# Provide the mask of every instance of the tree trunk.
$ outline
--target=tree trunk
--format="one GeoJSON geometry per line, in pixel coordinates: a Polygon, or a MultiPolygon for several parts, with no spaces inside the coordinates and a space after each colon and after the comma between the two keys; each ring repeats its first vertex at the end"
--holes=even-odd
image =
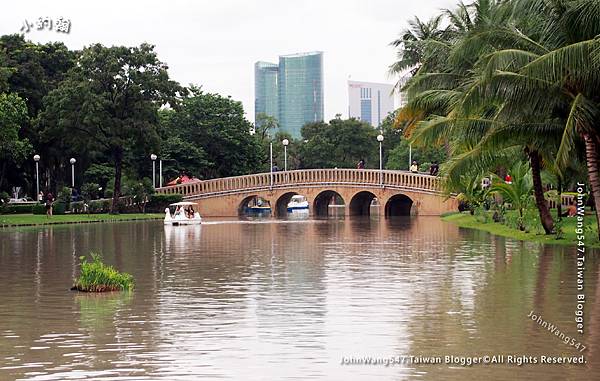
{"type": "Polygon", "coordinates": [[[118,214],[118,206],[120,195],[121,187],[122,165],[122,159],[123,155],[121,151],[117,150],[114,154],[115,168],[115,174],[112,203],[110,210],[110,214],[118,214]]]}
{"type": "Polygon", "coordinates": [[[558,177],[557,192],[558,197],[557,210],[557,220],[560,221],[562,220],[562,180],[560,176],[558,177]]]}
{"type": "Polygon", "coordinates": [[[540,157],[537,151],[530,151],[529,153],[530,163],[532,171],[534,194],[536,206],[539,212],[541,222],[546,234],[551,234],[554,230],[554,221],[550,213],[549,207],[544,195],[541,177],[541,170],[540,157]]]}
{"type": "MultiPolygon", "coordinates": [[[[6,167],[6,161],[3,161],[0,170],[0,189],[1,191],[4,182],[4,178],[6,167]]],[[[36,196],[36,201],[37,199],[37,194],[36,196]]]]}
{"type": "Polygon", "coordinates": [[[588,173],[592,196],[593,194],[598,230],[598,238],[600,239],[600,190],[600,180],[598,162],[597,145],[593,138],[588,134],[584,134],[584,138],[586,149],[586,158],[588,173]]]}

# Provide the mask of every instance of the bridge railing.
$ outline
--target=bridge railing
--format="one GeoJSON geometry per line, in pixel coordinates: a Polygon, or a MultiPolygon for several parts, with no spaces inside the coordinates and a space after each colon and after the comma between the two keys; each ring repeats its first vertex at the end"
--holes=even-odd
{"type": "Polygon", "coordinates": [[[271,188],[279,188],[296,185],[300,186],[313,185],[357,185],[380,186],[400,188],[407,188],[424,191],[439,192],[439,178],[432,176],[401,171],[357,169],[308,169],[306,170],[298,170],[273,172],[271,181],[271,173],[264,173],[191,182],[156,189],[156,193],[167,194],[180,194],[184,196],[217,194],[249,190],[271,188]]]}

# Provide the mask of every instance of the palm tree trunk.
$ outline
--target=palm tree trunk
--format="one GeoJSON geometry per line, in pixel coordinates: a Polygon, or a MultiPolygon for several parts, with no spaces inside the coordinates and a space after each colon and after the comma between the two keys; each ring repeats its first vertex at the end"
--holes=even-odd
{"type": "Polygon", "coordinates": [[[557,208],[557,220],[560,221],[562,220],[562,179],[559,175],[558,178],[557,190],[558,198],[558,202],[556,206],[557,208]]]}
{"type": "Polygon", "coordinates": [[[532,171],[534,194],[536,206],[539,212],[541,222],[546,234],[551,234],[554,229],[554,221],[550,213],[549,207],[544,195],[541,177],[541,170],[540,157],[537,151],[530,151],[529,153],[530,163],[532,171]]]}
{"type": "Polygon", "coordinates": [[[600,240],[600,180],[598,162],[597,145],[593,137],[586,133],[583,136],[585,142],[586,152],[586,158],[588,173],[592,196],[593,194],[598,230],[598,237],[600,240]]]}

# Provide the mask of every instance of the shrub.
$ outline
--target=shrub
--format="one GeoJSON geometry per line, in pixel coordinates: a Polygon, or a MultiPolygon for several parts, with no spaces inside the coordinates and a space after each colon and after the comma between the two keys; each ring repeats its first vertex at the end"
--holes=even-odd
{"type": "Polygon", "coordinates": [[[91,201],[88,205],[88,209],[89,213],[105,213],[109,211],[110,210],[111,200],[109,199],[102,199],[100,200],[95,200],[91,201]]]}
{"type": "Polygon", "coordinates": [[[152,182],[149,178],[144,178],[140,181],[136,182],[132,184],[131,189],[131,194],[135,203],[137,204],[137,207],[140,212],[145,212],[146,205],[149,198],[154,192],[154,188],[152,182]]]}
{"type": "Polygon", "coordinates": [[[68,187],[62,187],[59,192],[56,201],[65,204],[65,206],[68,210],[68,207],[71,201],[72,197],[72,189],[68,187]]]}
{"type": "Polygon", "coordinates": [[[1,206],[9,201],[10,197],[10,196],[7,192],[3,191],[1,192],[0,193],[0,206],[1,206]]]}
{"type": "Polygon", "coordinates": [[[46,214],[46,209],[44,204],[39,203],[32,205],[32,213],[36,215],[42,215],[46,214]]]}
{"type": "Polygon", "coordinates": [[[79,201],[77,202],[72,202],[70,205],[70,209],[72,213],[81,214],[81,213],[85,213],[84,206],[85,203],[83,201],[79,201]]]}
{"type": "Polygon", "coordinates": [[[184,197],[180,194],[154,194],[150,196],[149,201],[146,206],[146,210],[150,212],[156,212],[158,213],[163,212],[166,207],[172,203],[181,202],[184,197]]]}
{"type": "Polygon", "coordinates": [[[67,205],[69,205],[64,203],[64,202],[58,201],[60,202],[54,202],[52,206],[53,206],[53,214],[56,215],[60,215],[65,214],[66,209],[67,211],[67,205]]]}
{"type": "Polygon", "coordinates": [[[32,205],[30,204],[23,204],[21,205],[17,204],[15,205],[7,204],[2,207],[1,212],[3,214],[28,214],[32,213],[32,205]]]}
{"type": "Polygon", "coordinates": [[[80,257],[81,263],[81,273],[78,279],[76,279],[72,289],[87,292],[103,292],[107,291],[132,290],[134,286],[134,281],[132,276],[127,273],[120,273],[111,266],[104,264],[100,255],[95,253],[91,253],[92,258],[92,262],[87,262],[85,256],[80,257]]]}
{"type": "Polygon", "coordinates": [[[82,185],[81,189],[81,193],[83,200],[89,203],[89,201],[96,199],[98,196],[100,185],[96,183],[86,183],[82,185]]]}

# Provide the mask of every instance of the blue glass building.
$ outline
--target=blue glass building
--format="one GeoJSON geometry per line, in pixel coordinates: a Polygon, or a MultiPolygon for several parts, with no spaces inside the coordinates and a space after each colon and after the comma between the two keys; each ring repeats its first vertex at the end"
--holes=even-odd
{"type": "Polygon", "coordinates": [[[264,112],[277,118],[281,130],[289,133],[295,138],[301,137],[300,130],[306,123],[322,121],[324,112],[323,93],[323,52],[311,52],[280,56],[278,65],[259,61],[255,65],[255,113],[264,112]],[[277,94],[273,96],[273,81],[277,90],[277,94]],[[277,111],[273,111],[273,104],[277,104],[277,111]]]}
{"type": "MultiPolygon", "coordinates": [[[[259,61],[255,63],[255,118],[261,112],[278,119],[278,73],[279,67],[277,64],[259,61]]],[[[255,121],[255,125],[257,125],[256,120],[255,121]]]]}

